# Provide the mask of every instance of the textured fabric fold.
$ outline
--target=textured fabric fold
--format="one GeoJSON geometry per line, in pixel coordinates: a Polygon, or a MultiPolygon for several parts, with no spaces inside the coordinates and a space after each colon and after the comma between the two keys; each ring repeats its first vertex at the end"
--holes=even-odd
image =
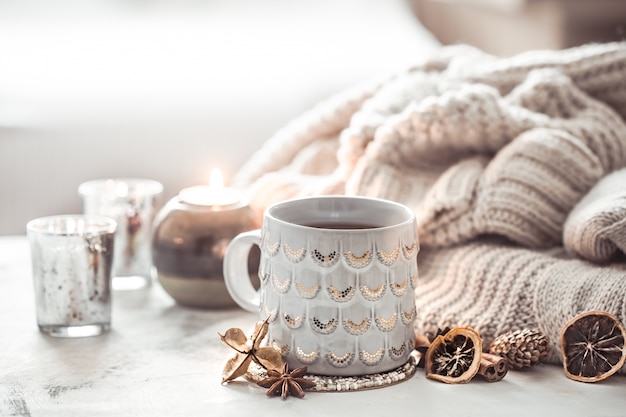
{"type": "Polygon", "coordinates": [[[626,263],[617,263],[601,266],[568,257],[563,248],[555,248],[547,250],[535,250],[519,247],[496,240],[484,240],[442,249],[424,249],[418,256],[420,278],[416,290],[416,304],[417,310],[416,327],[420,332],[435,333],[439,327],[469,326],[475,328],[482,336],[487,347],[495,337],[507,332],[527,328],[540,330],[550,339],[552,348],[547,361],[551,363],[560,363],[559,337],[561,329],[569,319],[581,312],[597,309],[611,312],[626,324],[626,263]]]}
{"type": "Polygon", "coordinates": [[[603,262],[610,261],[617,253],[626,253],[626,169],[614,172],[602,179],[579,203],[569,215],[564,226],[564,244],[570,253],[595,262],[603,262]]]}
{"type": "Polygon", "coordinates": [[[503,332],[532,326],[546,332],[552,342],[551,362],[559,362],[558,334],[562,325],[578,313],[592,308],[609,311],[626,323],[626,43],[606,43],[556,51],[532,51],[508,58],[498,58],[464,45],[446,47],[414,66],[373,84],[338,95],[290,123],[267,142],[239,172],[237,185],[247,188],[253,206],[259,215],[267,205],[289,198],[322,194],[346,194],[384,198],[406,204],[416,212],[422,249],[418,259],[420,276],[416,294],[416,330],[427,333],[446,326],[474,326],[488,343],[503,332]]]}

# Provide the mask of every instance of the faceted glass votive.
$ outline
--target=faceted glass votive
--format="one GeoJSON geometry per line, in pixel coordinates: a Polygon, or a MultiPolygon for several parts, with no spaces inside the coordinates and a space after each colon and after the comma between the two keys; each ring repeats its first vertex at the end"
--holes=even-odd
{"type": "Polygon", "coordinates": [[[61,337],[78,337],[98,335],[109,330],[111,321],[111,278],[114,250],[114,235],[117,224],[113,219],[101,216],[75,215],[41,217],[27,223],[27,232],[31,253],[37,323],[41,331],[52,336],[61,337]]]}
{"type": "Polygon", "coordinates": [[[84,213],[89,214],[101,215],[113,218],[118,224],[116,235],[115,258],[113,269],[113,290],[130,290],[141,289],[152,284],[152,258],[150,245],[153,219],[160,206],[163,189],[162,183],[152,180],[133,178],[120,178],[118,179],[103,179],[84,182],[78,188],[84,204],[84,213]]]}

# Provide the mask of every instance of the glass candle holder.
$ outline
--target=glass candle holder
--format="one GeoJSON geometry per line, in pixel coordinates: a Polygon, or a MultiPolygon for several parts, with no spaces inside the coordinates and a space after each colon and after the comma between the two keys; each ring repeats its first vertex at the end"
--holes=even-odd
{"type": "MultiPolygon", "coordinates": [[[[152,246],[153,259],[158,279],[164,290],[181,305],[203,308],[224,308],[236,305],[226,289],[223,273],[223,260],[226,249],[232,238],[242,232],[255,228],[252,211],[249,207],[245,198],[232,189],[221,189],[217,192],[210,187],[198,186],[184,189],[164,206],[155,219],[152,246]]],[[[251,254],[249,262],[252,273],[254,268],[258,269],[259,252],[251,254]]]]}
{"type": "Polygon", "coordinates": [[[66,215],[35,219],[27,223],[27,232],[31,253],[37,322],[41,331],[52,336],[65,337],[77,337],[98,335],[109,330],[111,319],[111,276],[114,253],[114,237],[116,222],[112,219],[100,216],[66,215]]]}
{"type": "Polygon", "coordinates": [[[163,189],[163,185],[156,181],[136,178],[121,178],[119,179],[103,179],[88,181],[79,185],[79,192],[84,202],[84,213],[89,214],[102,215],[113,218],[118,224],[115,240],[115,259],[113,269],[113,290],[131,290],[140,289],[150,285],[152,281],[152,258],[150,241],[151,237],[153,220],[160,206],[163,189]]]}

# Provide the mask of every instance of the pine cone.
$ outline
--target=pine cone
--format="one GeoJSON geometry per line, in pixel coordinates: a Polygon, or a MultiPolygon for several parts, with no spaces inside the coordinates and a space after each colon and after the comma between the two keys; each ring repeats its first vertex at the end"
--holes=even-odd
{"type": "Polygon", "coordinates": [[[525,329],[506,333],[498,337],[491,343],[489,351],[491,353],[506,358],[510,367],[516,369],[528,368],[534,366],[547,356],[550,348],[549,339],[538,330],[525,329]]]}

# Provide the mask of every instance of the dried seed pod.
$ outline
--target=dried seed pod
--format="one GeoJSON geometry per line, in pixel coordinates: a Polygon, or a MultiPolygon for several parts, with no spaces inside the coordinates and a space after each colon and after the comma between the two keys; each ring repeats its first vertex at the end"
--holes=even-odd
{"type": "Polygon", "coordinates": [[[479,370],[482,348],[482,340],[477,332],[470,328],[454,328],[445,334],[437,336],[433,341],[426,352],[425,359],[425,372],[427,377],[433,379],[448,383],[462,383],[467,382],[473,378],[479,370]]]}
{"type": "Polygon", "coordinates": [[[566,376],[571,379],[583,382],[595,382],[605,379],[619,370],[623,365],[626,359],[626,353],[625,342],[626,332],[623,326],[615,316],[609,313],[601,311],[590,311],[576,316],[563,327],[560,336],[563,363],[566,376]]]}
{"type": "Polygon", "coordinates": [[[490,353],[504,357],[507,361],[510,367],[514,369],[521,369],[534,366],[547,356],[550,348],[549,339],[539,331],[528,329],[524,329],[506,333],[497,337],[491,344],[489,350],[490,353]]]}

